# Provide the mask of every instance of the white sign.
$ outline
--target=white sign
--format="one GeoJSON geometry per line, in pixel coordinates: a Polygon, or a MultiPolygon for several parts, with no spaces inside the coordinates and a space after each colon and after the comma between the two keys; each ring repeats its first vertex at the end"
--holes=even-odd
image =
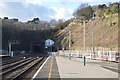
{"type": "Polygon", "coordinates": [[[50,39],[49,39],[45,41],[45,47],[48,47],[53,45],[54,43],[54,41],[50,39]]]}

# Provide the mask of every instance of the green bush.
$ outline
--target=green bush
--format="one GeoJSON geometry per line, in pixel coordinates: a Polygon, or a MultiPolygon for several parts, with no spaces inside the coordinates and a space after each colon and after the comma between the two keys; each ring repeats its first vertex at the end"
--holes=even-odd
{"type": "Polygon", "coordinates": [[[100,10],[98,13],[99,18],[100,17],[104,16],[104,11],[100,10]]]}
{"type": "Polygon", "coordinates": [[[110,9],[106,9],[104,12],[104,16],[112,14],[111,10],[110,9]]]}
{"type": "Polygon", "coordinates": [[[110,9],[113,14],[116,13],[118,13],[118,5],[113,5],[110,9]]]}

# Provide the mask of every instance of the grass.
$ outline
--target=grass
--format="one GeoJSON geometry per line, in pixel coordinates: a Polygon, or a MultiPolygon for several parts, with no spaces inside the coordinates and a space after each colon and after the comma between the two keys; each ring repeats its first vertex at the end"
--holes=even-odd
{"type": "Polygon", "coordinates": [[[118,17],[112,17],[108,18],[108,24],[115,22],[118,23],[118,17]]]}

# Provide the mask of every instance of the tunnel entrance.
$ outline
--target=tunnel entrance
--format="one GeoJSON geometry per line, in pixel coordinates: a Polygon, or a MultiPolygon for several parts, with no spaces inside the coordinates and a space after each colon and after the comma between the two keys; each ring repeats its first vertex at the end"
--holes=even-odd
{"type": "Polygon", "coordinates": [[[37,53],[41,52],[40,46],[36,45],[34,46],[33,47],[33,52],[36,52],[37,53]]]}

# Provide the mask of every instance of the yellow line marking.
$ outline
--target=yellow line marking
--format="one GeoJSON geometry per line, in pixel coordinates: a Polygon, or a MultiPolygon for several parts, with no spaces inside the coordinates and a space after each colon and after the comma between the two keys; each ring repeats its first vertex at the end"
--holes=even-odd
{"type": "Polygon", "coordinates": [[[118,70],[119,72],[120,70],[119,68],[118,68],[107,66],[105,66],[105,67],[118,70]]]}
{"type": "MultiPolygon", "coordinates": [[[[113,67],[109,66],[102,66],[104,67],[114,69],[120,71],[120,69],[118,68],[113,67]]],[[[96,65],[100,67],[103,65],[97,64],[96,65]]]]}
{"type": "Polygon", "coordinates": [[[52,57],[50,66],[50,70],[48,76],[48,80],[50,80],[52,73],[51,75],[52,71],[53,61],[53,55],[52,57]]]}

